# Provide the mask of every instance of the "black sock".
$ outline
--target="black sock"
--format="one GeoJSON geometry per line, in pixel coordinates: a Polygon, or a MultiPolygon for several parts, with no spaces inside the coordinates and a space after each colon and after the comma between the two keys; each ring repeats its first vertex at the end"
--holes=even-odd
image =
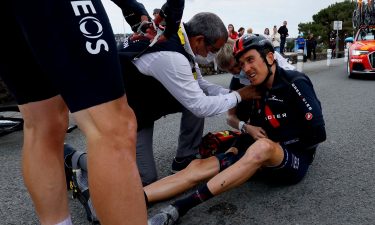
{"type": "Polygon", "coordinates": [[[203,186],[199,188],[193,193],[185,198],[178,200],[172,204],[173,206],[177,208],[178,211],[180,216],[186,215],[187,211],[203,202],[207,201],[208,200],[214,196],[210,191],[207,186],[207,184],[204,184],[203,186]]]}

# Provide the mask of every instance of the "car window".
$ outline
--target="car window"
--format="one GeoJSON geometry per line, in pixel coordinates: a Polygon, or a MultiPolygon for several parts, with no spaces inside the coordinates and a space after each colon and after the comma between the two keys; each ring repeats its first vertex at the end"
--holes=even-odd
{"type": "Polygon", "coordinates": [[[366,37],[366,40],[374,40],[374,35],[370,34],[369,33],[366,37]]]}
{"type": "Polygon", "coordinates": [[[364,30],[360,31],[360,32],[357,38],[358,41],[367,40],[375,40],[375,30],[364,30]]]}

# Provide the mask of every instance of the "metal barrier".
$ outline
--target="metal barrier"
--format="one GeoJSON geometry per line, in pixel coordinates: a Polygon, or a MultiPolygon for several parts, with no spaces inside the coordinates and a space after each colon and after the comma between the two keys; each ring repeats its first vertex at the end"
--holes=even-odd
{"type": "Polygon", "coordinates": [[[303,52],[304,53],[302,49],[299,49],[297,55],[298,53],[297,58],[297,63],[296,68],[297,66],[297,71],[302,72],[303,70],[303,62],[304,56],[303,52]]]}
{"type": "Polygon", "coordinates": [[[345,48],[344,51],[344,62],[347,62],[348,60],[348,48],[345,48]]]}
{"type": "Polygon", "coordinates": [[[331,64],[332,53],[332,49],[327,49],[327,66],[330,66],[331,64]]]}

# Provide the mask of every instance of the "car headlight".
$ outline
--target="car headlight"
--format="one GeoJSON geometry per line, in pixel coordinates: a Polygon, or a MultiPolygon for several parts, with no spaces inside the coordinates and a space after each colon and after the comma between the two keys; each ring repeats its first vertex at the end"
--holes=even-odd
{"type": "Polygon", "coordinates": [[[358,56],[361,55],[365,55],[369,53],[369,51],[359,50],[352,50],[352,55],[358,56]]]}

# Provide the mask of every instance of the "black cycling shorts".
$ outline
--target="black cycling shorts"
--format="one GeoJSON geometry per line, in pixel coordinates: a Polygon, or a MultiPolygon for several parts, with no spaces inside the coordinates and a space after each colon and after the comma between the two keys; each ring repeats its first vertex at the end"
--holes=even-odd
{"type": "Polygon", "coordinates": [[[43,0],[14,0],[3,2],[0,17],[0,22],[3,32],[0,36],[1,50],[4,59],[0,61],[0,75],[20,105],[28,103],[47,99],[60,94],[63,98],[71,112],[77,111],[116,99],[124,95],[124,88],[114,35],[108,18],[100,0],[78,1],[55,0],[51,1],[43,0]]]}
{"type": "MultiPolygon", "coordinates": [[[[286,184],[293,184],[297,183],[303,179],[307,172],[310,165],[313,160],[316,148],[312,149],[295,149],[290,146],[288,146],[281,144],[281,146],[284,152],[284,157],[282,162],[279,166],[273,167],[264,167],[259,170],[256,175],[257,178],[260,178],[273,183],[286,184]]],[[[236,140],[232,146],[237,148],[239,150],[238,159],[240,159],[244,155],[246,151],[254,142],[253,138],[247,134],[241,134],[236,140]]]]}

